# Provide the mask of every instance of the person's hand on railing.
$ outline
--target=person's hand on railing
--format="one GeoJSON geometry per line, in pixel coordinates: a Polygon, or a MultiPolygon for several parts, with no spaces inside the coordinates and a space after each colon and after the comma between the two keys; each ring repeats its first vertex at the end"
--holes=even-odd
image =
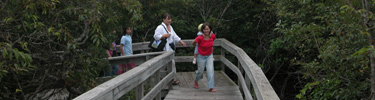
{"type": "Polygon", "coordinates": [[[184,47],[186,47],[186,43],[184,43],[181,39],[180,42],[184,47]]]}

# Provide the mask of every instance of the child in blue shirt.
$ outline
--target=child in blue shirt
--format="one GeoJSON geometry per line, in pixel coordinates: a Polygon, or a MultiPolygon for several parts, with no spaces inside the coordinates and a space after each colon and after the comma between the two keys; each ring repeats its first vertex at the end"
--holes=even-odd
{"type": "MultiPolygon", "coordinates": [[[[126,56],[131,55],[133,54],[132,47],[132,40],[131,35],[132,31],[131,27],[127,27],[123,29],[124,33],[124,34],[121,39],[120,44],[121,57],[122,56],[126,56]]],[[[134,63],[131,63],[127,64],[122,64],[120,65],[120,69],[119,74],[123,73],[135,67],[134,63]]]]}
{"type": "Polygon", "coordinates": [[[130,27],[128,27],[123,31],[127,32],[122,36],[120,44],[121,56],[132,55],[133,53],[132,48],[132,44],[131,31],[132,31],[130,27]]]}

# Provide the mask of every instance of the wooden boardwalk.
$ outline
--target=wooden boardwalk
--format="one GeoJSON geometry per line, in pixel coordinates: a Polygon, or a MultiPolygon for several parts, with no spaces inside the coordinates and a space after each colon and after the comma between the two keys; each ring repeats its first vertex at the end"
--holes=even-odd
{"type": "MultiPolygon", "coordinates": [[[[142,53],[128,56],[121,56],[108,58],[109,62],[114,65],[124,64],[128,62],[133,62],[138,66],[127,72],[117,76],[74,98],[74,100],[116,100],[134,90],[135,94],[135,99],[140,100],[151,100],[155,99],[158,100],[162,99],[169,100],[204,100],[211,99],[234,100],[251,100],[255,99],[260,100],[280,100],[275,91],[272,87],[262,70],[242,49],[225,39],[216,39],[214,45],[215,47],[219,47],[222,49],[214,49],[220,51],[220,55],[214,55],[216,61],[221,62],[222,66],[221,67],[232,71],[236,75],[238,80],[236,85],[225,73],[218,71],[215,72],[215,88],[218,92],[209,92],[207,86],[207,78],[205,77],[199,81],[200,89],[193,88],[194,72],[180,72],[176,73],[176,68],[175,63],[192,61],[193,56],[175,56],[175,51],[153,52],[148,52],[150,48],[147,46],[149,42],[133,43],[133,51],[139,51],[142,53]],[[226,58],[227,54],[235,56],[237,60],[236,64],[226,58]],[[177,78],[182,83],[173,86],[170,83],[173,78],[177,78]],[[153,87],[150,91],[148,87],[153,87]],[[146,81],[150,79],[154,81],[146,81]]],[[[193,39],[189,40],[183,40],[187,45],[187,47],[193,47],[192,43],[193,39]]],[[[180,44],[176,44],[176,47],[180,48],[185,47],[180,44]]]]}
{"type": "Polygon", "coordinates": [[[206,71],[204,74],[204,78],[199,81],[200,88],[199,89],[195,89],[193,85],[194,78],[195,76],[195,72],[180,72],[176,73],[176,76],[180,83],[179,85],[174,85],[167,95],[164,99],[165,100],[243,100],[243,98],[238,86],[224,73],[221,71],[215,71],[215,88],[218,92],[210,92],[208,91],[207,82],[206,71]]]}

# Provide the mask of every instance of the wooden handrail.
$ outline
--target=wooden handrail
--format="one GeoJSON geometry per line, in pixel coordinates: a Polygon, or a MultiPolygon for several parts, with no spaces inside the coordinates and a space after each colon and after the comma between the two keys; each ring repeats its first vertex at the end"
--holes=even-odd
{"type": "Polygon", "coordinates": [[[227,59],[224,57],[220,57],[220,61],[222,62],[229,68],[238,76],[238,81],[242,84],[240,84],[244,93],[245,99],[246,100],[253,100],[252,96],[251,95],[250,91],[246,85],[246,83],[244,77],[242,77],[242,74],[240,70],[232,63],[227,59]]]}
{"type": "Polygon", "coordinates": [[[151,100],[157,96],[160,92],[174,77],[176,73],[175,63],[176,62],[172,61],[172,72],[167,75],[150,90],[142,99],[143,100],[151,100]]]}
{"type": "Polygon", "coordinates": [[[109,62],[113,65],[117,65],[127,63],[136,63],[134,64],[139,65],[154,57],[158,56],[164,53],[165,52],[154,52],[150,53],[144,53],[132,55],[126,56],[120,56],[112,57],[108,58],[109,62]]]}
{"type": "Polygon", "coordinates": [[[225,49],[232,54],[236,56],[245,72],[245,75],[249,78],[250,78],[251,83],[254,88],[255,93],[258,100],[279,100],[279,98],[276,93],[272,87],[270,83],[263,72],[257,64],[240,48],[230,42],[225,39],[217,39],[221,41],[220,44],[221,47],[225,49]]]}
{"type": "MultiPolygon", "coordinates": [[[[173,50],[168,52],[164,52],[160,55],[155,57],[147,61],[127,72],[117,76],[114,78],[94,88],[75,98],[73,99],[76,100],[116,100],[128,92],[142,83],[147,79],[153,75],[155,73],[161,69],[170,62],[172,62],[174,58],[174,54],[173,50]]],[[[170,75],[164,80],[160,82],[165,82],[169,81],[169,83],[172,79],[171,76],[174,76],[175,72],[171,70],[169,73],[170,75]]],[[[135,55],[133,56],[127,57],[123,57],[124,60],[126,58],[129,59],[133,57],[138,57],[135,55]]],[[[109,59],[111,60],[115,59],[117,60],[121,59],[121,57],[117,58],[109,59]]],[[[172,69],[172,66],[168,66],[166,67],[172,69]]],[[[152,55],[153,53],[149,53],[149,55],[152,55]]],[[[155,52],[155,53],[159,53],[160,54],[159,52],[155,52]]]]}

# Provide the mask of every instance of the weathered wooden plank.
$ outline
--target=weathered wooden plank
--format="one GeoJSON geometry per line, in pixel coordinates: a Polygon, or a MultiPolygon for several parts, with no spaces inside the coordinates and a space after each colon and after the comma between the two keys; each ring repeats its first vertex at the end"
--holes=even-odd
{"type": "MultiPolygon", "coordinates": [[[[161,76],[161,72],[159,69],[154,75],[154,80],[155,78],[154,82],[156,82],[152,85],[156,87],[153,88],[158,87],[154,85],[158,85],[156,84],[158,83],[163,80],[160,80],[161,76]]],[[[154,96],[155,100],[161,100],[161,90],[162,90],[161,88],[158,92],[157,90],[157,93],[155,97],[154,96]]],[[[168,84],[163,84],[163,87],[166,85],[168,84]]],[[[174,66],[175,65],[170,66],[173,68],[174,66]]],[[[173,73],[175,73],[175,71],[170,72],[173,73]]],[[[165,77],[170,77],[166,75],[165,75],[165,77]]],[[[172,78],[174,75],[170,78],[172,79],[172,78]]],[[[156,90],[151,91],[153,92],[156,90]]],[[[168,72],[167,70],[166,72],[168,72]]]]}
{"type": "Polygon", "coordinates": [[[107,93],[97,99],[98,100],[112,100],[113,98],[113,92],[107,92],[107,93]]]}
{"type": "MultiPolygon", "coordinates": [[[[196,72],[187,72],[186,74],[188,77],[189,78],[192,80],[187,83],[191,84],[189,86],[189,88],[194,88],[194,84],[193,83],[195,80],[196,72]]],[[[206,77],[205,72],[203,72],[203,78],[198,81],[199,87],[202,88],[207,88],[208,87],[207,84],[207,77],[206,79],[207,75],[206,77]]]]}
{"type": "Polygon", "coordinates": [[[112,99],[117,99],[132,89],[137,86],[148,78],[165,64],[166,64],[174,59],[174,52],[172,51],[168,51],[170,52],[166,52],[159,56],[153,58],[135,68],[112,79],[94,88],[75,98],[75,100],[80,100],[99,99],[103,99],[107,100],[112,99]],[[113,97],[108,97],[103,95],[109,94],[107,93],[112,93],[113,97]]]}
{"type": "MultiPolygon", "coordinates": [[[[220,49],[220,53],[221,57],[225,57],[225,49],[221,47],[220,49]]],[[[221,70],[224,72],[225,72],[225,67],[223,63],[220,63],[221,70]]]]}
{"type": "MultiPolygon", "coordinates": [[[[192,62],[194,57],[195,56],[176,56],[174,60],[176,61],[174,62],[192,62]]],[[[214,55],[214,61],[220,61],[220,55],[214,55]]]]}
{"type": "Polygon", "coordinates": [[[192,88],[181,88],[177,90],[170,90],[168,95],[166,96],[164,100],[204,100],[243,100],[242,95],[238,88],[238,86],[225,86],[223,87],[218,87],[216,88],[217,92],[211,92],[206,89],[201,89],[203,88],[198,89],[192,88]]]}
{"type": "MultiPolygon", "coordinates": [[[[157,85],[152,88],[149,92],[149,93],[146,94],[142,100],[150,100],[156,97],[160,92],[163,88],[164,87],[168,84],[167,83],[171,82],[174,77],[176,73],[176,71],[175,66],[172,66],[172,72],[170,73],[159,82],[158,83],[157,85]]],[[[174,61],[172,65],[176,65],[174,63],[174,61]]]]}
{"type": "MultiPolygon", "coordinates": [[[[147,42],[132,43],[132,49],[133,51],[148,50],[150,49],[148,46],[149,41],[145,41],[147,42]]],[[[116,52],[118,53],[122,52],[120,50],[120,45],[116,45],[116,52]]]]}
{"type": "MultiPolygon", "coordinates": [[[[133,43],[132,46],[133,51],[145,50],[149,50],[151,48],[148,47],[149,41],[147,41],[145,42],[133,43]]],[[[116,49],[119,50],[121,49],[116,49]]]]}
{"type": "Polygon", "coordinates": [[[195,78],[189,73],[185,73],[183,74],[184,76],[186,81],[185,84],[186,82],[188,87],[186,88],[194,88],[194,87],[193,83],[195,78]]]}
{"type": "MultiPolygon", "coordinates": [[[[241,95],[235,95],[237,94],[231,95],[233,94],[226,95],[225,93],[221,93],[219,92],[213,93],[208,91],[204,92],[198,92],[194,91],[193,90],[194,94],[189,94],[189,92],[188,92],[184,94],[178,94],[170,93],[173,95],[167,95],[169,96],[165,98],[168,99],[173,99],[171,98],[181,99],[222,99],[228,97],[234,97],[242,100],[241,95]]],[[[239,90],[238,92],[234,92],[240,94],[239,90]]]]}
{"type": "Polygon", "coordinates": [[[136,99],[138,100],[142,98],[143,98],[144,94],[144,83],[139,84],[135,89],[136,91],[136,99]]]}
{"type": "Polygon", "coordinates": [[[217,87],[216,90],[219,91],[215,93],[211,92],[210,92],[206,89],[198,88],[200,89],[190,88],[184,88],[177,90],[172,90],[171,89],[170,94],[185,95],[194,95],[198,96],[203,95],[228,95],[241,96],[241,94],[238,88],[238,86],[227,86],[225,87],[217,87]]]}
{"type": "Polygon", "coordinates": [[[234,81],[230,79],[229,76],[228,76],[222,71],[215,71],[215,82],[216,86],[221,86],[219,87],[226,86],[238,86],[233,82],[234,81]],[[217,80],[219,81],[216,81],[217,80]]]}
{"type": "Polygon", "coordinates": [[[190,84],[190,86],[185,87],[181,87],[184,85],[180,85],[180,88],[174,88],[170,90],[168,94],[164,100],[193,100],[191,99],[198,100],[208,100],[212,99],[219,100],[242,100],[243,98],[241,93],[235,83],[224,73],[220,71],[215,71],[215,88],[218,92],[209,92],[207,86],[207,80],[206,71],[204,74],[204,79],[203,79],[199,81],[200,87],[199,89],[194,89],[192,81],[194,80],[195,72],[180,72],[176,73],[177,77],[184,75],[183,77],[188,79],[183,79],[188,81],[179,80],[182,82],[179,84],[186,83],[190,84]],[[221,82],[223,81],[230,81],[228,82],[221,82]]]}
{"type": "Polygon", "coordinates": [[[178,81],[179,80],[180,82],[179,86],[183,87],[187,87],[188,83],[187,85],[187,82],[184,82],[188,80],[185,80],[185,79],[183,75],[182,74],[184,73],[176,73],[176,77],[178,81]]]}
{"type": "MultiPolygon", "coordinates": [[[[172,52],[168,52],[164,54],[156,57],[144,63],[137,67],[145,67],[146,69],[139,73],[135,74],[137,76],[135,76],[131,79],[136,80],[138,81],[134,82],[133,82],[129,84],[123,84],[119,86],[121,92],[117,93],[115,93],[115,98],[119,98],[120,97],[135,87],[134,84],[139,84],[151,76],[151,75],[164,66],[164,64],[166,64],[173,59],[174,53],[172,52]],[[169,56],[162,56],[166,54],[169,54],[169,56]]],[[[131,70],[127,72],[130,72],[134,69],[131,70]]],[[[128,82],[123,82],[126,83],[130,83],[128,82]]]]}
{"type": "Polygon", "coordinates": [[[123,56],[119,56],[108,58],[109,62],[114,65],[125,64],[132,63],[136,63],[134,64],[139,65],[145,62],[146,61],[148,60],[146,59],[152,58],[159,55],[163,54],[163,52],[153,52],[151,53],[146,53],[133,55],[123,56]]]}
{"type": "MultiPolygon", "coordinates": [[[[238,80],[242,88],[241,89],[243,90],[245,97],[246,100],[253,100],[253,99],[250,92],[247,88],[247,86],[243,77],[238,77],[238,80]]],[[[228,68],[232,70],[237,76],[242,76],[242,74],[238,68],[232,63],[228,60],[226,58],[222,57],[221,60],[227,67],[228,65],[228,68]]]]}
{"type": "Polygon", "coordinates": [[[245,71],[245,73],[249,78],[250,79],[252,84],[253,84],[254,89],[257,99],[262,100],[279,100],[279,98],[274,90],[266,77],[263,72],[255,62],[240,48],[236,46],[230,42],[224,39],[220,39],[221,43],[221,47],[222,47],[237,57],[237,58],[243,67],[245,71]]]}
{"type": "MultiPolygon", "coordinates": [[[[195,72],[179,72],[175,75],[177,75],[177,77],[181,77],[179,81],[181,82],[180,85],[180,87],[185,88],[194,88],[193,83],[193,82],[195,78],[195,72]]],[[[215,82],[215,87],[228,86],[236,86],[236,85],[226,74],[221,71],[215,71],[215,76],[214,74],[215,82]]],[[[207,84],[208,79],[207,78],[206,72],[204,72],[204,76],[203,79],[199,80],[198,83],[200,86],[200,88],[206,88],[208,87],[207,84]]]]}

